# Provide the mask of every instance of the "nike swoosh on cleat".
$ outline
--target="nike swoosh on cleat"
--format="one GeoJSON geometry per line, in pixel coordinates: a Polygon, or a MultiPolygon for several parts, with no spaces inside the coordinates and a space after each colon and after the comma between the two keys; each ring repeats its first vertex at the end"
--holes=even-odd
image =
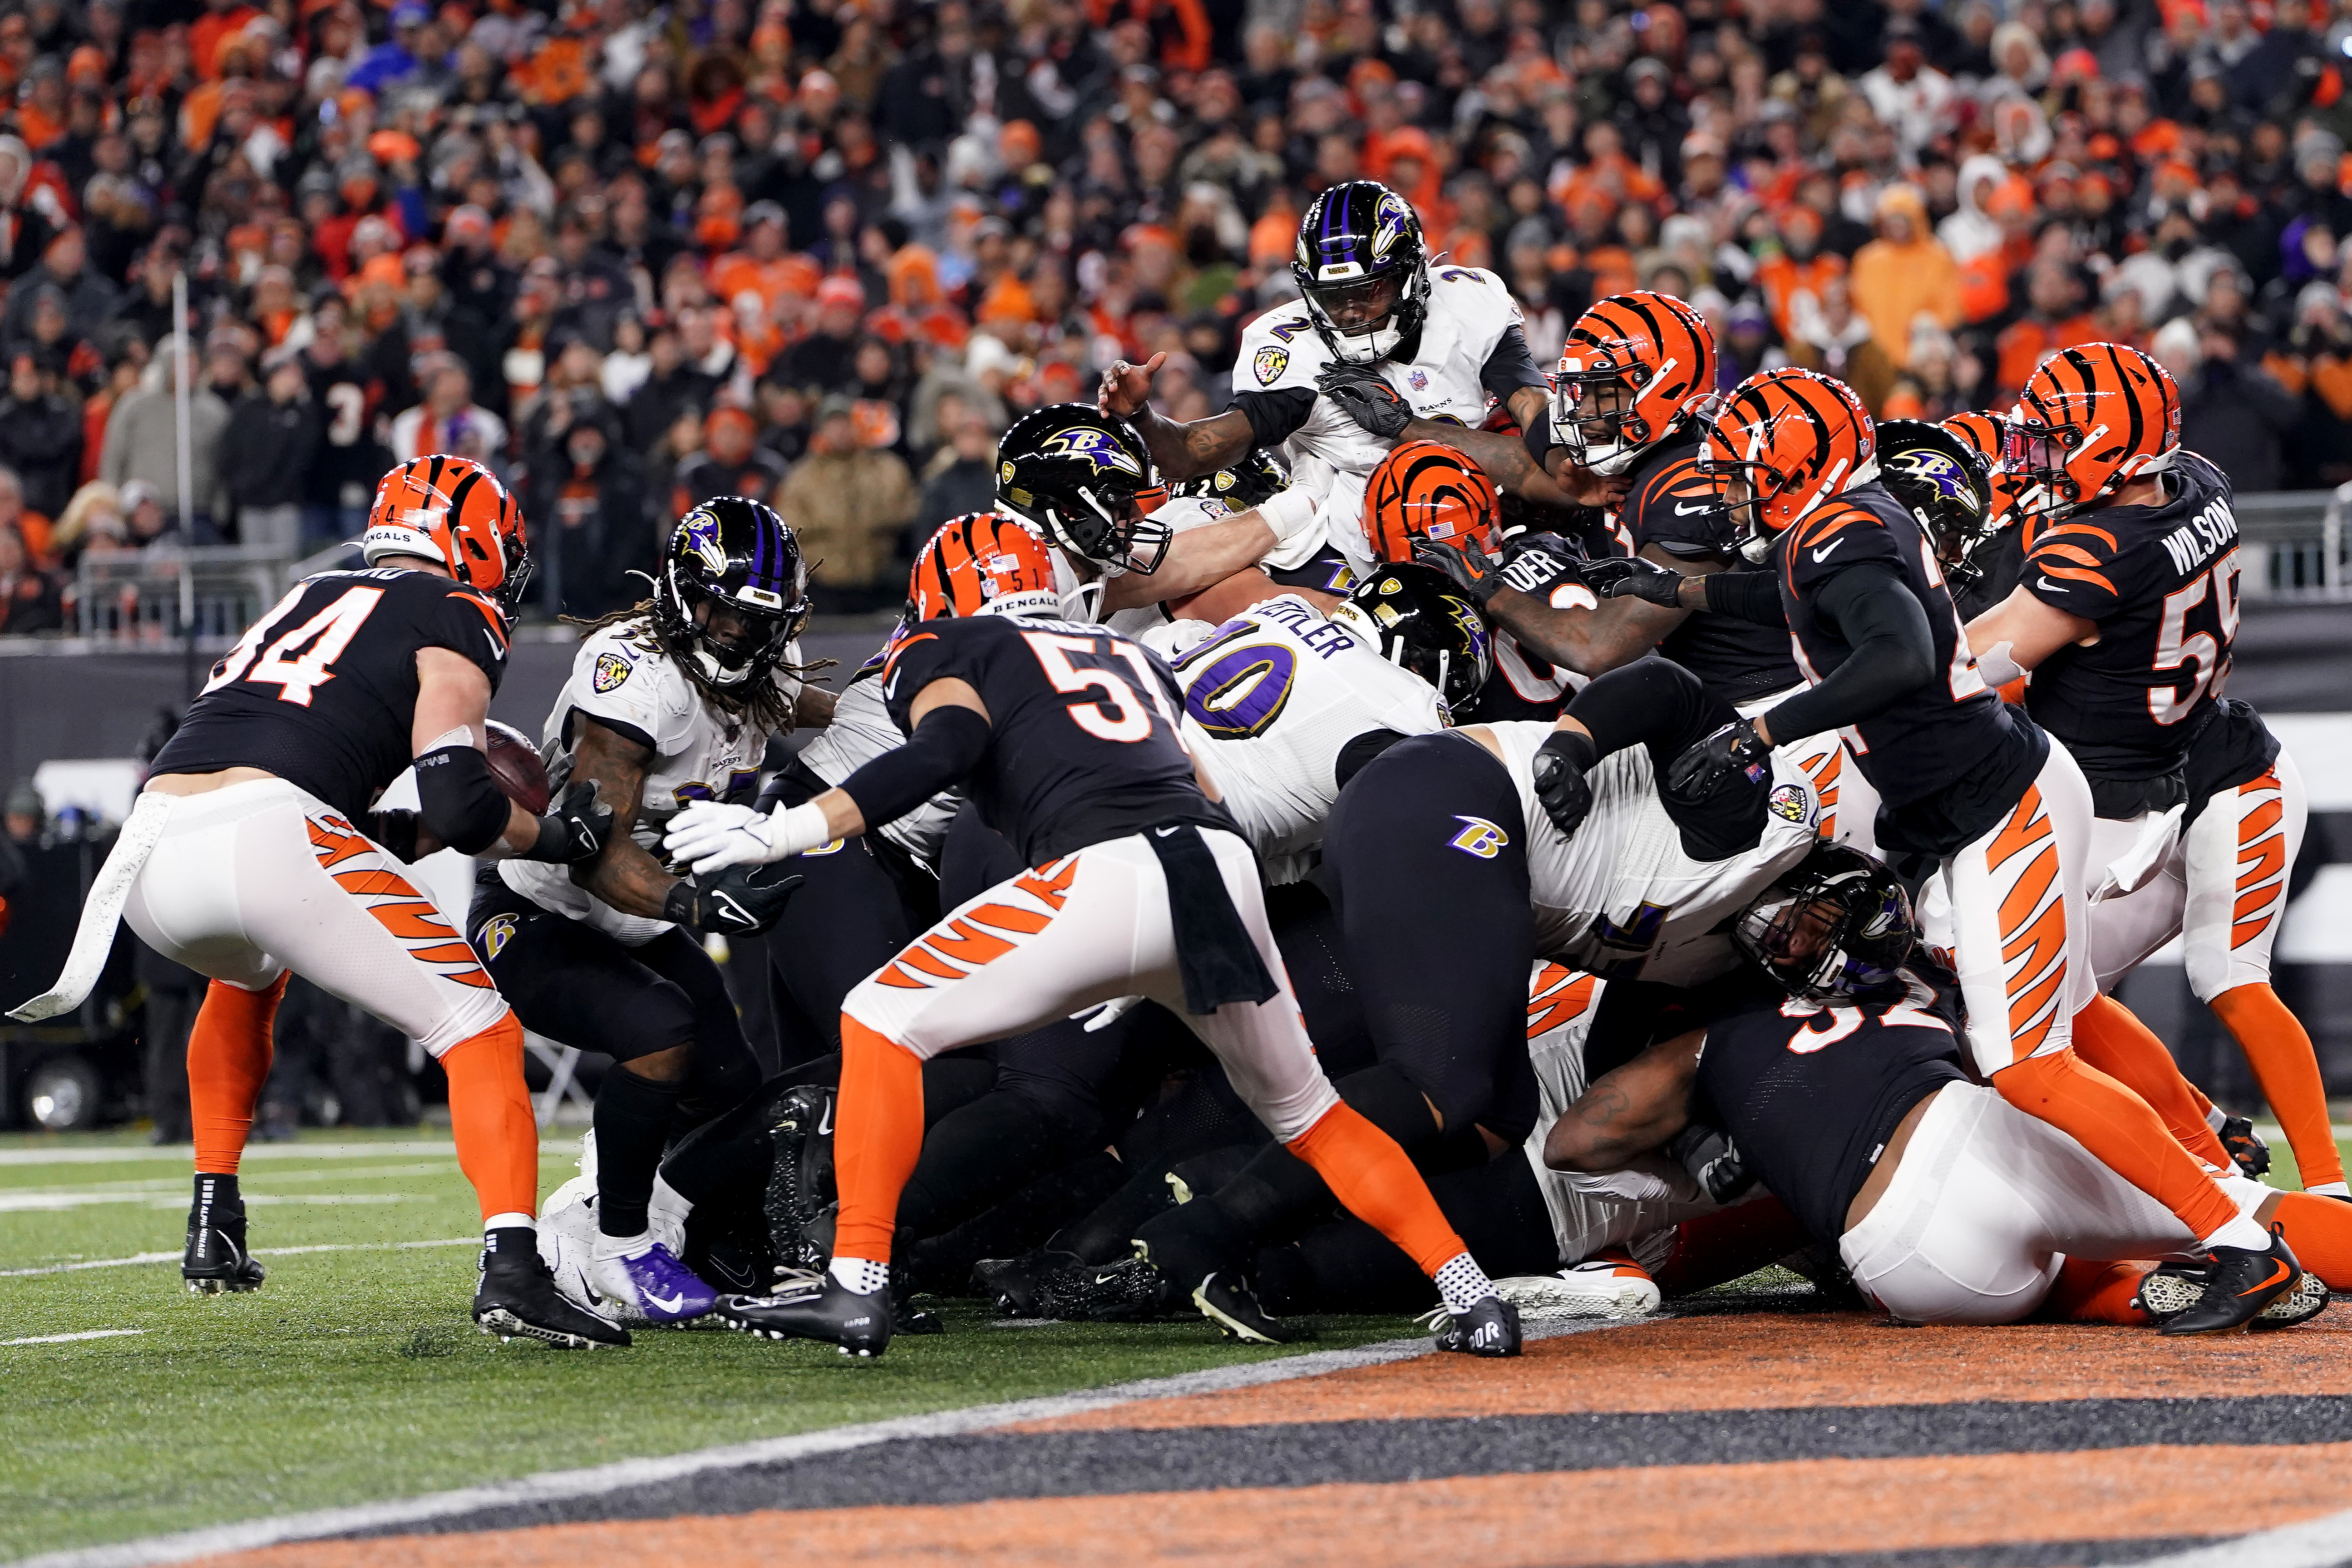
{"type": "Polygon", "coordinates": [[[1093,1283],[1098,1285],[1110,1282],[1118,1277],[1116,1272],[1097,1275],[1094,1279],[1093,1283]]]}
{"type": "Polygon", "coordinates": [[[648,1291],[643,1293],[643,1299],[648,1306],[666,1311],[675,1311],[682,1306],[687,1299],[682,1291],[671,1298],[665,1299],[648,1291]]]}
{"type": "Polygon", "coordinates": [[[2255,1293],[2290,1277],[2291,1271],[2284,1261],[2274,1259],[2275,1274],[2237,1294],[2242,1297],[2255,1293]]]}
{"type": "Polygon", "coordinates": [[[833,1102],[828,1100],[824,1102],[820,1123],[816,1135],[821,1137],[828,1135],[832,1132],[833,1102]]]}

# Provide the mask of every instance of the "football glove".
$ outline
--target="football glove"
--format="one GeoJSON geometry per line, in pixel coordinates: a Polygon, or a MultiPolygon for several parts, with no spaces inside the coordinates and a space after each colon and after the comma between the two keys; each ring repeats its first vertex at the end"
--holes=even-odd
{"type": "Polygon", "coordinates": [[[1745,773],[1752,784],[1764,781],[1772,747],[1757,732],[1752,722],[1744,718],[1720,727],[1682,752],[1667,769],[1666,783],[1670,792],[1687,798],[1704,797],[1735,773],[1745,773]]]}
{"type": "Polygon", "coordinates": [[[1635,597],[1668,609],[1683,608],[1677,597],[1684,575],[1641,556],[1615,557],[1588,564],[1581,573],[1585,583],[1600,598],[1635,597]]]}
{"type": "Polygon", "coordinates": [[[663,849],[674,864],[686,864],[697,874],[709,874],[730,867],[765,864],[821,847],[834,838],[821,809],[812,805],[792,807],[779,805],[765,816],[747,806],[713,802],[690,802],[668,823],[663,849]]]}
{"type": "Polygon", "coordinates": [[[1391,440],[1402,435],[1414,416],[1412,409],[1374,366],[1333,363],[1318,376],[1318,388],[1348,417],[1375,437],[1391,440]]]}
{"type": "Polygon", "coordinates": [[[1470,539],[1438,541],[1417,536],[1412,542],[1415,562],[1441,572],[1462,595],[1483,611],[1495,593],[1507,584],[1502,578],[1498,563],[1470,539]]]}
{"type": "Polygon", "coordinates": [[[1591,809],[1594,797],[1578,752],[1591,749],[1591,742],[1584,737],[1556,731],[1543,742],[1533,759],[1532,780],[1537,798],[1559,833],[1571,836],[1579,830],[1591,809]]]}
{"type": "Polygon", "coordinates": [[[414,863],[418,858],[420,813],[412,809],[386,808],[368,814],[358,821],[363,835],[404,862],[414,863]]]}
{"type": "Polygon", "coordinates": [[[1693,1122],[1666,1143],[1664,1152],[1685,1168],[1709,1197],[1718,1205],[1727,1205],[1752,1187],[1757,1180],[1727,1133],[1712,1127],[1693,1122]]]}
{"type": "Polygon", "coordinates": [[[569,785],[549,813],[537,817],[538,834],[531,847],[518,857],[545,863],[575,864],[593,859],[601,853],[614,828],[614,808],[598,803],[599,784],[592,779],[569,785]]]}
{"type": "Polygon", "coordinates": [[[750,936],[764,931],[779,918],[793,890],[804,879],[797,874],[772,881],[761,881],[751,868],[732,868],[710,877],[676,882],[665,899],[664,918],[676,924],[732,937],[750,936]]]}

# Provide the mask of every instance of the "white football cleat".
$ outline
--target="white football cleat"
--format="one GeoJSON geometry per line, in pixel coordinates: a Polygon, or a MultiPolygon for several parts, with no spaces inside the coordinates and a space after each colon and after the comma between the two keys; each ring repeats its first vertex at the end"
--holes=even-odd
{"type": "Polygon", "coordinates": [[[1585,1318],[1633,1318],[1655,1312],[1662,1302],[1662,1293],[1643,1267],[1624,1252],[1605,1251],[1551,1275],[1508,1278],[1494,1281],[1497,1294],[1516,1306],[1523,1321],[1538,1321],[1585,1318]]]}
{"type": "Polygon", "coordinates": [[[537,1229],[539,1253],[555,1279],[557,1289],[567,1301],[608,1321],[624,1326],[647,1326],[625,1313],[621,1305],[595,1289],[590,1278],[598,1237],[597,1192],[593,1174],[569,1178],[550,1194],[543,1206],[537,1229]]]}

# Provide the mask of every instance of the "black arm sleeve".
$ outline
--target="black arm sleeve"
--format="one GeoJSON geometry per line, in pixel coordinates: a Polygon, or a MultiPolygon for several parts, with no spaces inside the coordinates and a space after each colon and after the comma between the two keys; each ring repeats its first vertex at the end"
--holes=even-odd
{"type": "Polygon", "coordinates": [[[1517,325],[1507,327],[1481,367],[1480,384],[1486,392],[1507,405],[1514,393],[1525,387],[1547,387],[1547,380],[1535,364],[1522,328],[1517,325]]]}
{"type": "Polygon", "coordinates": [[[885,752],[856,770],[839,786],[856,803],[869,829],[905,815],[939,792],[958,784],[979,763],[990,742],[991,727],[987,720],[970,708],[945,703],[924,715],[906,744],[885,752]]]}
{"type": "Polygon", "coordinates": [[[1235,395],[1234,406],[1244,414],[1252,428],[1254,445],[1258,447],[1276,447],[1302,426],[1312,412],[1318,394],[1309,388],[1293,387],[1271,391],[1245,390],[1235,395]]]}
{"type": "Polygon", "coordinates": [[[451,744],[417,757],[415,762],[422,817],[443,844],[468,855],[478,854],[499,841],[511,820],[509,804],[494,781],[484,752],[469,744],[451,744]]]}
{"type": "Polygon", "coordinates": [[[1865,562],[1841,572],[1821,589],[1819,610],[1836,626],[1853,652],[1822,682],[1778,705],[1769,713],[1769,727],[1776,740],[1798,738],[1851,725],[1882,712],[1933,679],[1937,670],[1934,644],[1924,609],[1887,564],[1865,562]]]}
{"type": "Polygon", "coordinates": [[[1786,628],[1787,621],[1776,573],[1769,571],[1717,573],[1705,577],[1706,611],[1771,627],[1786,628]]]}
{"type": "Polygon", "coordinates": [[[1659,656],[1648,656],[1593,679],[1566,704],[1565,715],[1575,719],[1590,731],[1596,758],[1637,743],[1648,743],[1662,767],[1685,748],[1738,716],[1727,701],[1710,693],[1696,676],[1680,665],[1659,656]]]}

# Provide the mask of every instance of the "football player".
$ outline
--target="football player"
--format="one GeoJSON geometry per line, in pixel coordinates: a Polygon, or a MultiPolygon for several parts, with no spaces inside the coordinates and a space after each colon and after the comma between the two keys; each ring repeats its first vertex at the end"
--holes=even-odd
{"type": "Polygon", "coordinates": [[[2210,1253],[2214,1290],[2243,1321],[2292,1286],[2296,1270],[2288,1249],[2243,1215],[2139,1094],[2079,1060],[2073,1047],[2074,1016],[2095,994],[2085,914],[2092,810],[2089,788],[2067,750],[1988,688],[1943,584],[1935,552],[1909,511],[1875,480],[1874,429],[1850,387],[1810,372],[1787,368],[1749,378],[1710,426],[1705,464],[1717,475],[1752,551],[1778,550],[1781,567],[1774,574],[1685,578],[1635,558],[1601,589],[1789,627],[1811,687],[1764,712],[1719,730],[1673,764],[1669,781],[1695,784],[1757,764],[1780,735],[1852,727],[1851,752],[1883,797],[1879,838],[1900,851],[1930,857],[1952,912],[1953,947],[1974,1064],[2012,1106],[2053,1122],[2172,1211],[2210,1253]]]}
{"type": "Polygon", "coordinates": [[[579,1271],[616,1321],[658,1324],[688,1321],[711,1310],[716,1294],[655,1238],[647,1222],[656,1165],[670,1137],[728,1110],[751,1094],[761,1076],[720,973],[701,944],[704,935],[751,936],[773,922],[793,889],[788,879],[736,874],[689,879],[671,875],[655,853],[667,822],[691,800],[748,801],[755,793],[769,737],[830,716],[831,695],[801,680],[796,638],[808,616],[807,568],[792,529],[764,502],[727,495],[694,507],[673,528],[648,601],[608,616],[583,639],[541,732],[551,783],[592,784],[614,813],[615,831],[595,858],[563,869],[513,860],[481,868],[467,925],[474,949],[526,1026],[545,1037],[614,1059],[594,1100],[593,1229],[584,1225],[592,1184],[566,1184],[544,1215],[541,1247],[562,1276],[558,1237],[591,1249],[579,1271]]]}
{"type": "Polygon", "coordinates": [[[2002,685],[2030,671],[2026,709],[2077,757],[2089,781],[2094,807],[2090,864],[2105,871],[2093,894],[2091,960],[2103,992],[2176,934],[2185,934],[2189,983],[2239,1042],[2294,1150],[2305,1190],[2350,1198],[2310,1037],[2270,985],[2270,958],[2307,816],[2303,781],[2252,706],[2219,696],[2238,625],[2240,565],[2231,480],[2209,460],[2180,447],[2179,392],[2160,363],[2130,346],[2096,342],[2060,353],[2036,370],[2010,421],[2007,465],[2021,490],[2017,504],[2033,531],[2014,591],[1969,624],[1969,637],[1988,679],[2002,685]]]}
{"type": "Polygon", "coordinates": [[[488,704],[506,668],[509,609],[530,567],[520,510],[488,469],[467,458],[429,455],[401,465],[381,481],[362,542],[365,569],[320,573],[297,584],[217,665],[182,724],[160,752],[117,851],[130,882],[123,913],[144,942],[211,981],[190,1039],[188,1067],[197,1172],[182,1274],[194,1292],[250,1291],[265,1279],[250,1252],[238,1179],[240,1158],[270,1060],[274,1014],[292,972],[416,1039],[446,1071],[458,1162],[478,1195],[486,1233],[473,1318],[486,1331],[571,1347],[628,1343],[627,1334],[562,1300],[536,1251],[537,1135],[523,1077],[523,1030],[456,929],[408,879],[404,862],[439,847],[558,868],[594,858],[612,831],[613,810],[586,782],[570,785],[549,813],[534,817],[499,793],[484,752],[488,704]],[[421,811],[372,813],[376,796],[413,764],[421,811]]]}
{"type": "Polygon", "coordinates": [[[890,819],[960,782],[1031,868],[966,902],[853,992],[845,1004],[835,1152],[841,1202],[828,1274],[783,1297],[730,1299],[720,1309],[732,1323],[774,1335],[820,1339],[861,1355],[887,1349],[893,1327],[885,1297],[900,1192],[920,1152],[924,1059],[1135,994],[1174,1010],[1223,1062],[1243,1097],[1274,1133],[1321,1173],[1347,1205],[1396,1241],[1436,1280],[1451,1311],[1440,1347],[1479,1354],[1516,1353],[1517,1326],[1394,1142],[1341,1101],[1319,1069],[1265,921],[1255,858],[1203,786],[1177,724],[1175,679],[1152,653],[1103,627],[983,614],[911,627],[894,647],[883,676],[885,701],[909,740],[810,803],[765,816],[716,804],[695,805],[672,825],[667,847],[701,872],[800,855],[890,819]]]}
{"type": "Polygon", "coordinates": [[[1381,435],[1367,429],[1342,406],[1349,388],[1387,388],[1406,418],[1418,415],[1448,426],[1448,441],[1468,453],[1496,485],[1544,506],[1565,507],[1600,500],[1612,486],[1593,476],[1570,472],[1566,486],[1536,466],[1517,437],[1481,430],[1492,401],[1504,405],[1522,426],[1540,417],[1547,385],[1527,346],[1520,311],[1500,278],[1475,267],[1431,267],[1419,219],[1404,197],[1372,181],[1352,181],[1332,186],[1311,202],[1302,220],[1292,266],[1302,297],[1297,308],[1268,310],[1245,328],[1234,365],[1234,406],[1204,420],[1171,422],[1150,405],[1150,386],[1164,353],[1138,366],[1120,361],[1106,371],[1097,397],[1101,412],[1133,421],[1160,471],[1175,480],[1228,468],[1254,448],[1282,447],[1294,473],[1308,461],[1322,464],[1335,477],[1324,509],[1328,543],[1360,576],[1374,559],[1359,522],[1366,481],[1403,426],[1381,435]]]}
{"type": "Polygon", "coordinates": [[[1946,509],[1935,536],[1939,563],[1964,623],[2005,599],[2017,584],[2023,563],[2026,527],[2016,507],[2018,481],[2005,467],[2005,420],[1985,412],[1962,412],[1941,421],[1941,426],[1987,464],[1988,501],[1980,516],[1970,518],[1961,510],[1946,509]]]}
{"type": "MultiPolygon", "coordinates": [[[[1968,1079],[1948,1005],[1925,967],[1906,968],[1916,933],[1900,882],[1875,861],[1838,849],[1758,899],[1733,928],[1743,952],[1786,991],[1660,1044],[1615,1071],[1557,1123],[1546,1156],[1559,1169],[1604,1171],[1665,1142],[1694,1115],[1720,1120],[1746,1163],[1821,1241],[1835,1246],[1857,1285],[1900,1321],[1917,1323],[2005,1324],[2033,1315],[2109,1322],[2160,1321],[2168,1335],[2219,1331],[2246,1321],[2213,1301],[2210,1258],[2188,1226],[2072,1138],[1968,1079]],[[2155,1270],[2125,1260],[2168,1257],[2181,1260],[2155,1270]]],[[[2280,1227],[2327,1283],[2352,1279],[2352,1214],[2315,1197],[2274,1192],[2232,1173],[2221,1187],[2250,1221],[2280,1227]]],[[[2256,1326],[2280,1327],[2313,1316],[2328,1300],[2320,1279],[2299,1279],[2282,1292],[2264,1292],[2256,1326]]]]}

